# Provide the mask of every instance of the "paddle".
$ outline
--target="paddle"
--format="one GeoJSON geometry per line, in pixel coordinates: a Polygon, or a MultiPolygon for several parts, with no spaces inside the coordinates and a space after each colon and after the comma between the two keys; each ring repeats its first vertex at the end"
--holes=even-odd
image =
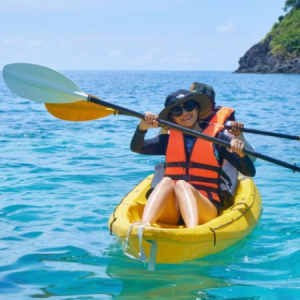
{"type": "MultiPolygon", "coordinates": [[[[83,100],[115,110],[123,114],[136,117],[143,120],[145,115],[134,111],[105,101],[92,95],[87,95],[72,81],[60,73],[51,69],[42,66],[22,63],[14,64],[6,65],[3,70],[3,76],[6,83],[12,92],[21,97],[38,102],[47,103],[69,103],[78,102],[83,100]]],[[[230,148],[230,143],[224,141],[180,126],[160,119],[157,119],[160,126],[171,128],[192,136],[220,145],[227,148],[230,148]]],[[[300,168],[296,166],[279,160],[244,148],[244,153],[284,167],[296,171],[300,172],[300,168]]]]}
{"type": "Polygon", "coordinates": [[[89,121],[105,117],[112,114],[118,114],[119,112],[110,108],[104,107],[90,102],[82,101],[77,102],[61,104],[45,103],[45,106],[50,113],[55,117],[63,120],[70,121],[89,121]]]}
{"type": "MultiPolygon", "coordinates": [[[[83,101],[80,102],[64,104],[51,104],[45,103],[46,108],[51,114],[57,118],[68,121],[89,121],[105,117],[111,114],[120,114],[118,111],[111,109],[98,105],[83,101]]],[[[300,141],[300,136],[279,133],[247,128],[241,128],[240,131],[243,132],[262,135],[300,141]]],[[[232,129],[230,125],[225,125],[224,128],[229,130],[232,129]]]]}
{"type": "MultiPolygon", "coordinates": [[[[291,135],[279,133],[266,131],[259,130],[247,128],[241,128],[240,131],[242,132],[256,134],[268,136],[272,136],[274,137],[287,139],[300,141],[300,136],[291,135]]],[[[232,129],[231,126],[225,125],[224,128],[229,130],[232,129]]]]}
{"type": "MultiPolygon", "coordinates": [[[[300,136],[291,135],[279,133],[266,131],[259,130],[255,129],[245,128],[240,128],[240,131],[243,132],[262,135],[269,136],[271,136],[281,138],[300,141],[300,136]]],[[[225,129],[230,130],[232,129],[232,126],[228,124],[229,125],[225,124],[224,127],[225,129]]],[[[208,123],[210,122],[205,122],[208,123]]],[[[212,124],[214,123],[209,123],[212,124]]],[[[217,125],[219,125],[218,123],[217,125]]]]}

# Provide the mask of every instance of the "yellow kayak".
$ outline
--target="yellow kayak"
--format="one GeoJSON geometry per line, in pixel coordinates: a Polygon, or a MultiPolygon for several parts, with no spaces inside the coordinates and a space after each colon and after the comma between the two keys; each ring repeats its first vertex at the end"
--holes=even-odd
{"type": "Polygon", "coordinates": [[[139,184],[127,195],[115,209],[110,218],[108,224],[110,231],[117,237],[119,242],[123,245],[124,253],[130,257],[146,261],[150,258],[158,263],[178,263],[203,257],[207,255],[217,253],[227,248],[236,243],[245,237],[254,229],[260,218],[262,211],[262,204],[259,192],[255,184],[250,178],[243,176],[239,176],[239,180],[238,187],[235,194],[233,205],[224,209],[217,218],[206,223],[192,228],[187,228],[183,225],[174,225],[157,223],[152,226],[140,223],[132,224],[141,219],[144,207],[147,200],[145,196],[150,187],[153,175],[150,175],[139,184]]]}

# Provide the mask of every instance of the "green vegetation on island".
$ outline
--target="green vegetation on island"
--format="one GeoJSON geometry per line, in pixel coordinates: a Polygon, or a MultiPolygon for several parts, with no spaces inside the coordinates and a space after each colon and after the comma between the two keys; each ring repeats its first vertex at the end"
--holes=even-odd
{"type": "Polygon", "coordinates": [[[287,73],[300,74],[300,0],[286,0],[283,10],[288,13],[284,16],[280,16],[277,23],[275,23],[270,31],[263,40],[251,47],[239,60],[239,67],[234,73],[252,73],[271,74],[282,73],[289,74],[287,73]]]}
{"type": "Polygon", "coordinates": [[[279,22],[274,24],[272,30],[268,33],[267,37],[272,36],[272,39],[270,45],[271,53],[275,55],[292,56],[298,56],[300,53],[300,0],[287,0],[285,4],[284,11],[289,11],[285,16],[281,16],[278,18],[279,22]]]}

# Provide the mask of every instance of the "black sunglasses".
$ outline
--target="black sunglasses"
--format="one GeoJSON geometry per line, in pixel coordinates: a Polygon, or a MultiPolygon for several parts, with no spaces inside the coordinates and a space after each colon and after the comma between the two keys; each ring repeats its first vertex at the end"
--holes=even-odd
{"type": "Polygon", "coordinates": [[[189,100],[182,105],[184,106],[177,106],[173,107],[170,111],[170,114],[176,117],[180,117],[183,113],[183,109],[188,112],[193,111],[195,108],[196,103],[195,100],[189,100]]]}

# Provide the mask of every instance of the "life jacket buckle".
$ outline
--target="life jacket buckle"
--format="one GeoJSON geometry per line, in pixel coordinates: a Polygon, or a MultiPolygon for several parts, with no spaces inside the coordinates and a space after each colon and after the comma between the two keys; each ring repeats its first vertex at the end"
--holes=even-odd
{"type": "Polygon", "coordinates": [[[186,181],[187,183],[189,180],[189,175],[185,174],[187,175],[182,175],[182,180],[186,181]]]}

